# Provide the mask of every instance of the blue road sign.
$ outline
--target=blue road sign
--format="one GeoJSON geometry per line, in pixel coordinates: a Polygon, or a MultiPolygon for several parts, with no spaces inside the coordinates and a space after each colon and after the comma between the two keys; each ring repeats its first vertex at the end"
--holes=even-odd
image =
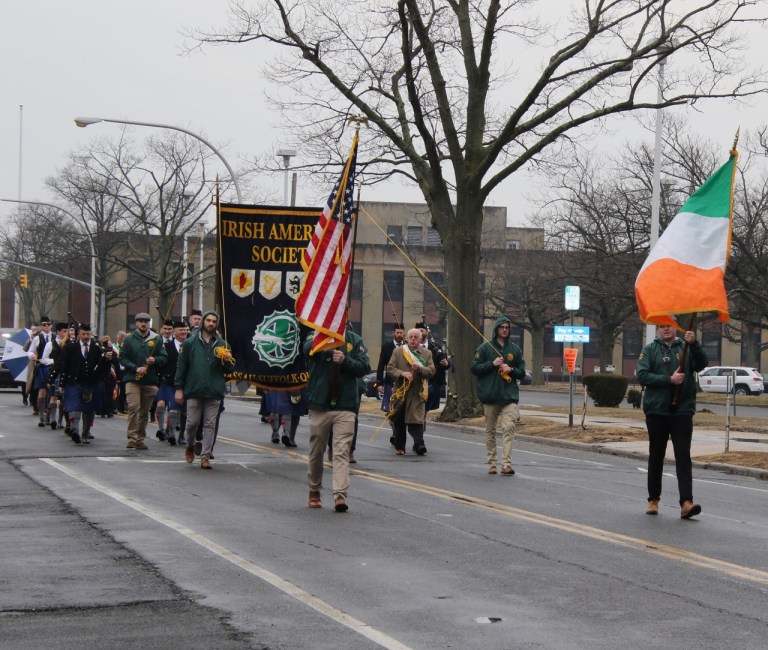
{"type": "Polygon", "coordinates": [[[587,326],[554,326],[554,338],[555,342],[566,343],[572,342],[575,343],[589,343],[590,339],[590,328],[587,326]]]}

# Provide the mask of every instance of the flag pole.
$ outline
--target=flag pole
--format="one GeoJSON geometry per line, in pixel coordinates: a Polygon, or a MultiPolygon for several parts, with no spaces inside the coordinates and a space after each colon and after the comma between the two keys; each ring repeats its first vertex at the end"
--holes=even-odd
{"type": "MultiPolygon", "coordinates": [[[[686,359],[689,347],[689,342],[685,340],[678,371],[684,373],[685,371],[685,367],[686,359]]],[[[679,384],[673,387],[673,393],[671,403],[672,407],[676,407],[679,402],[681,390],[683,384],[679,384]]],[[[692,313],[687,326],[686,331],[692,331],[695,323],[696,313],[692,313]]]]}
{"type": "MultiPolygon", "coordinates": [[[[356,250],[357,230],[360,202],[360,184],[358,186],[357,209],[353,212],[354,226],[352,235],[350,265],[349,274],[346,290],[344,312],[346,315],[346,323],[345,327],[349,327],[349,310],[351,291],[354,275],[354,267],[356,250]]],[[[330,382],[330,404],[332,408],[338,403],[340,388],[340,365],[335,363],[331,365],[330,382]]],[[[360,128],[363,123],[368,125],[368,119],[361,115],[353,115],[348,118],[347,123],[355,125],[355,135],[358,136],[360,128]]]]}

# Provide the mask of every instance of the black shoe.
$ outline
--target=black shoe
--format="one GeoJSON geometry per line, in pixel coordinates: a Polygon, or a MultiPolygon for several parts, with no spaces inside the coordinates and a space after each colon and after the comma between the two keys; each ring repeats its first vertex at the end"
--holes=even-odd
{"type": "Polygon", "coordinates": [[[186,448],[186,441],[183,435],[180,435],[177,442],[181,446],[185,446],[186,448]]]}
{"type": "Polygon", "coordinates": [[[90,431],[84,431],[82,435],[82,438],[84,442],[94,439],[94,437],[91,433],[90,431]]]}
{"type": "Polygon", "coordinates": [[[176,438],[172,435],[171,435],[167,437],[167,439],[168,443],[172,446],[175,446],[176,444],[176,438]]]}
{"type": "Polygon", "coordinates": [[[80,436],[78,432],[76,431],[71,431],[70,436],[72,440],[75,444],[81,444],[82,441],[80,436]]]}
{"type": "Polygon", "coordinates": [[[390,437],[389,441],[392,446],[396,446],[395,440],[395,436],[394,435],[390,437]]]}
{"type": "Polygon", "coordinates": [[[420,445],[414,446],[413,450],[417,455],[422,456],[426,454],[427,454],[427,450],[426,445],[422,444],[420,445]]]}
{"type": "Polygon", "coordinates": [[[264,423],[269,423],[269,419],[263,416],[261,418],[261,422],[264,423]]]}
{"type": "Polygon", "coordinates": [[[23,399],[23,404],[24,406],[28,406],[29,404],[28,399],[23,399]]]}
{"type": "Polygon", "coordinates": [[[56,421],[52,421],[51,423],[50,421],[50,426],[52,430],[56,430],[58,425],[56,421]]]}
{"type": "Polygon", "coordinates": [[[273,432],[271,440],[273,444],[279,444],[280,442],[280,438],[278,434],[273,432]]]}
{"type": "Polygon", "coordinates": [[[44,421],[39,421],[37,426],[41,428],[46,426],[44,421]]]}
{"type": "Polygon", "coordinates": [[[285,447],[292,447],[292,445],[290,439],[287,435],[282,435],[281,440],[285,447]]]}
{"type": "Polygon", "coordinates": [[[298,445],[296,444],[294,440],[289,440],[289,443],[291,444],[287,445],[293,448],[297,448],[298,445]]]}
{"type": "Polygon", "coordinates": [[[163,430],[158,430],[156,433],[156,438],[160,441],[164,441],[167,439],[163,430]]]}

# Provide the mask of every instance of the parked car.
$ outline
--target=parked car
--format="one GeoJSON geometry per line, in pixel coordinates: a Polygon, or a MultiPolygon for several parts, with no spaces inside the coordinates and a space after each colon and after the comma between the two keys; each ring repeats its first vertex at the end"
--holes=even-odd
{"type": "Polygon", "coordinates": [[[721,393],[726,392],[730,375],[735,371],[735,381],[732,387],[733,392],[738,395],[760,395],[764,389],[764,378],[755,368],[727,366],[713,366],[705,369],[698,373],[699,383],[704,392],[721,393]]]}

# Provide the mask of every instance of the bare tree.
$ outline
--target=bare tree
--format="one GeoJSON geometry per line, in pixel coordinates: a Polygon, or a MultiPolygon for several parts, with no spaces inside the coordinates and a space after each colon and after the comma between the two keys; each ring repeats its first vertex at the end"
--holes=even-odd
{"type": "MultiPolygon", "coordinates": [[[[27,274],[29,286],[25,288],[19,287],[19,299],[24,325],[30,325],[42,314],[48,314],[66,286],[66,277],[75,277],[79,269],[86,268],[78,251],[82,246],[82,238],[75,228],[63,219],[61,213],[49,206],[20,206],[0,228],[0,244],[4,258],[29,266],[22,271],[27,274]],[[40,272],[34,269],[51,270],[51,274],[40,272]]],[[[9,267],[13,277],[17,278],[22,268],[14,265],[9,267]]]]}
{"type": "MultiPolygon", "coordinates": [[[[70,164],[48,181],[49,187],[79,215],[97,250],[99,284],[107,289],[107,303],[113,305],[143,294],[155,300],[161,314],[169,316],[175,297],[184,289],[182,255],[184,237],[195,234],[194,241],[200,241],[197,227],[212,201],[214,189],[206,174],[206,164],[212,154],[195,139],[173,132],[147,138],[139,148],[124,132],[117,141],[102,138],[70,157],[70,164]],[[127,270],[126,280],[117,280],[117,269],[127,270]]],[[[187,277],[187,286],[193,285],[198,274],[209,272],[209,267],[187,277]]]]}
{"type": "MultiPolygon", "coordinates": [[[[280,49],[268,72],[287,93],[275,99],[304,151],[314,152],[323,164],[341,158],[349,138],[341,138],[349,112],[361,112],[372,125],[360,157],[369,180],[398,174],[419,186],[444,244],[448,294],[470,321],[477,323],[480,311],[477,287],[481,257],[482,207],[493,190],[527,164],[545,162],[544,155],[579,136],[582,127],[611,115],[657,106],[675,106],[699,99],[744,97],[767,90],[764,77],[752,74],[738,59],[739,28],[749,22],[762,22],[754,2],[739,0],[587,0],[573,5],[566,19],[551,18],[551,2],[485,0],[434,2],[403,0],[382,7],[369,1],[261,0],[251,10],[244,1],[230,3],[231,23],[225,30],[197,33],[198,43],[244,43],[263,39],[280,49]],[[657,66],[671,56],[682,62],[660,105],[651,99],[657,66]],[[525,52],[524,72],[514,73],[512,55],[525,52]]],[[[449,315],[457,368],[468,368],[477,339],[460,316],[449,315]]],[[[459,413],[475,411],[474,383],[469,373],[458,372],[459,413]]]]}

